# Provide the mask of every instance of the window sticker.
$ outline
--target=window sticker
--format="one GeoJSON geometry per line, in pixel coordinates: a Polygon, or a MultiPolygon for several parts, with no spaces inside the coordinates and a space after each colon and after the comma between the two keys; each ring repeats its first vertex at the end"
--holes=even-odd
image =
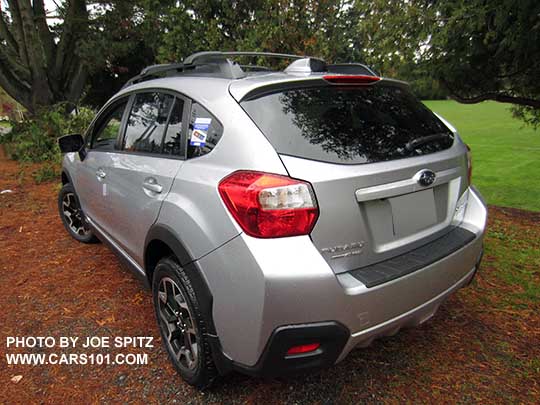
{"type": "Polygon", "coordinates": [[[193,127],[193,129],[190,140],[190,145],[195,146],[204,146],[206,142],[208,130],[212,121],[211,118],[196,118],[193,127]]]}

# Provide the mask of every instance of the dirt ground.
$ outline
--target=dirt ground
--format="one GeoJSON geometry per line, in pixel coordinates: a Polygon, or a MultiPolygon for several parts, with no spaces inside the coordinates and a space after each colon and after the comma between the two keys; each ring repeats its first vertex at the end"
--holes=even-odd
{"type": "MultiPolygon", "coordinates": [[[[133,275],[121,267],[115,256],[103,244],[85,245],[73,241],[64,230],[58,217],[56,207],[57,183],[35,185],[30,174],[33,167],[27,167],[22,175],[18,163],[4,160],[0,162],[0,190],[10,189],[14,192],[0,195],[0,403],[81,403],[154,402],[187,404],[194,403],[303,403],[416,402],[439,402],[540,403],[540,213],[490,207],[490,229],[486,241],[486,253],[481,271],[473,285],[458,292],[445,303],[435,317],[421,327],[402,331],[395,336],[377,341],[369,348],[355,350],[339,365],[321,372],[286,379],[262,380],[236,375],[227,376],[208,392],[201,393],[182,382],[173,369],[159,340],[149,293],[133,275]],[[18,349],[6,346],[8,336],[77,336],[83,339],[92,336],[154,336],[154,348],[122,349],[127,352],[148,354],[148,364],[132,366],[120,365],[7,365],[6,353],[72,353],[70,349],[18,349]]],[[[105,353],[117,353],[118,349],[99,349],[105,353]]]]}

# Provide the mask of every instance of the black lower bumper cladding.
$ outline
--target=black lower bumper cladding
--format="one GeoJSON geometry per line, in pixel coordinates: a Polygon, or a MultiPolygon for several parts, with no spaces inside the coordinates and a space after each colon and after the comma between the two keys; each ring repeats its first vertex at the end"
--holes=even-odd
{"type": "Polygon", "coordinates": [[[336,322],[319,322],[321,323],[282,326],[276,329],[272,334],[262,355],[255,366],[246,366],[227,359],[221,354],[218,364],[218,368],[221,372],[234,370],[246,374],[254,376],[271,377],[298,373],[310,370],[320,369],[332,366],[337,360],[350,336],[349,330],[344,326],[336,322]],[[291,347],[310,343],[319,343],[320,347],[313,352],[291,356],[287,356],[287,352],[291,347]]]}

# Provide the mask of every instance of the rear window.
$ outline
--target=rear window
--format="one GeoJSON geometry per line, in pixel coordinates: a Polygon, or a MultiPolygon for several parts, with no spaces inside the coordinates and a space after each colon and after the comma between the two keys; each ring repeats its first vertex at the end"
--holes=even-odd
{"type": "Polygon", "coordinates": [[[453,134],[433,113],[405,89],[392,85],[379,84],[365,87],[339,87],[329,86],[312,88],[292,89],[265,95],[257,98],[244,101],[240,104],[270,141],[278,153],[327,162],[347,164],[357,164],[391,160],[432,153],[449,148],[453,142],[453,134]]]}

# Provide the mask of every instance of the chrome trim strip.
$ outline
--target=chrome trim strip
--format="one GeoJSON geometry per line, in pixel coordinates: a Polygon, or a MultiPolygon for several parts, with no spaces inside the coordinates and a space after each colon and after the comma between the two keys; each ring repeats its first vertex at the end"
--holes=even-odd
{"type": "Polygon", "coordinates": [[[379,185],[356,190],[355,194],[358,202],[363,202],[378,199],[386,198],[411,193],[417,191],[431,188],[448,182],[455,178],[460,177],[461,168],[452,168],[442,171],[436,172],[436,178],[433,184],[427,187],[424,187],[418,184],[417,178],[417,174],[411,178],[405,180],[379,185]]]}

